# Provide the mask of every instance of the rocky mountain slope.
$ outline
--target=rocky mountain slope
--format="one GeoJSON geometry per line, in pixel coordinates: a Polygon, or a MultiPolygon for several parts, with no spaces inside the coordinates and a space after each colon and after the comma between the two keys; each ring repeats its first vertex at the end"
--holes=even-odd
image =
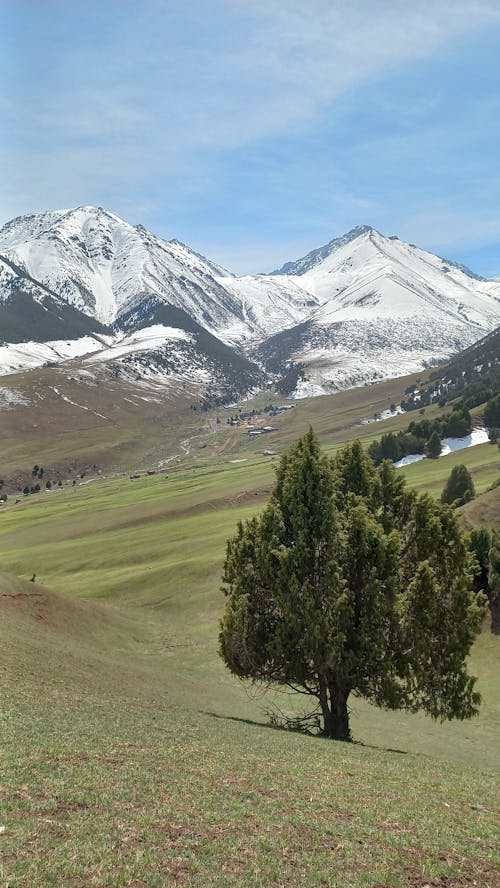
{"type": "Polygon", "coordinates": [[[409,372],[442,360],[479,339],[500,322],[500,283],[477,278],[471,271],[362,225],[271,274],[237,277],[176,240],[167,241],[98,207],[79,208],[16,218],[0,229],[0,373],[91,353],[103,367],[113,363],[113,372],[141,376],[147,372],[198,378],[214,398],[285,380],[296,395],[315,394],[409,372]]]}
{"type": "Polygon", "coordinates": [[[500,326],[468,348],[452,358],[450,362],[435,369],[425,384],[410,387],[404,404],[405,410],[418,409],[425,405],[436,401],[443,404],[459,397],[463,399],[469,408],[485,403],[500,390],[500,326]]]}

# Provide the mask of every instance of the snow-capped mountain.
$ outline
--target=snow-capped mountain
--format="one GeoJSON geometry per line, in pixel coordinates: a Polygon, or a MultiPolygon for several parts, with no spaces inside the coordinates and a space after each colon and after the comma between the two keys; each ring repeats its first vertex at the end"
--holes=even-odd
{"type": "Polygon", "coordinates": [[[407,244],[394,237],[386,237],[368,226],[361,226],[293,263],[287,263],[277,274],[287,270],[319,303],[306,320],[268,339],[259,346],[255,353],[260,359],[275,366],[277,361],[289,358],[306,366],[298,393],[313,394],[411,372],[443,360],[474,342],[498,324],[500,313],[500,288],[496,282],[484,280],[463,267],[407,244]]]}
{"type": "Polygon", "coordinates": [[[217,393],[253,388],[273,379],[300,377],[296,394],[314,394],[413,371],[446,358],[480,338],[500,322],[500,283],[477,277],[466,269],[363,225],[269,274],[237,277],[176,240],[164,241],[140,225],[134,226],[101,208],[82,207],[15,218],[0,230],[0,345],[0,363],[5,371],[92,352],[97,363],[113,362],[113,368],[142,375],[148,366],[173,374],[177,365],[203,380],[207,390],[215,378],[217,393]]]}
{"type": "Polygon", "coordinates": [[[166,241],[156,237],[141,225],[134,226],[101,208],[80,207],[73,209],[15,218],[0,230],[0,253],[74,307],[105,325],[115,324],[122,315],[142,304],[146,298],[179,307],[214,333],[221,327],[227,327],[238,315],[240,307],[216,281],[215,275],[227,273],[176,240],[166,241]]]}
{"type": "MultiPolygon", "coordinates": [[[[290,275],[299,276],[302,286],[317,297],[321,305],[335,303],[333,310],[345,310],[352,317],[351,307],[362,308],[366,305],[378,306],[377,311],[388,312],[390,316],[412,314],[414,307],[410,297],[393,289],[399,285],[416,295],[419,300],[427,303],[430,311],[448,310],[462,314],[472,321],[476,311],[478,322],[482,321],[484,313],[493,311],[487,298],[496,295],[500,299],[500,292],[496,283],[479,277],[465,267],[441,258],[400,240],[396,236],[387,237],[367,226],[359,226],[348,233],[293,263],[287,263],[290,275]],[[368,303],[364,297],[371,294],[374,298],[368,303]]],[[[282,274],[283,270],[272,274],[282,274]]]]}
{"type": "Polygon", "coordinates": [[[15,218],[0,230],[0,344],[0,368],[5,372],[102,352],[103,360],[96,363],[113,362],[113,372],[137,378],[144,376],[146,363],[158,375],[175,374],[176,366],[183,380],[193,375],[205,392],[213,390],[213,397],[240,393],[264,383],[262,370],[217,337],[220,329],[228,341],[249,335],[241,304],[215,277],[230,278],[229,272],[178,242],[161,240],[142,226],[133,226],[101,208],[81,207],[73,209],[15,218]],[[158,328],[166,331],[160,342],[158,328]],[[138,340],[134,333],[145,330],[138,340]]]}
{"type": "Polygon", "coordinates": [[[345,234],[332,240],[324,246],[313,250],[298,260],[286,262],[281,268],[270,273],[273,275],[292,275],[290,276],[302,275],[316,266],[335,252],[365,234],[371,231],[370,226],[364,225],[360,225],[355,227],[345,234]]]}
{"type": "MultiPolygon", "coordinates": [[[[290,276],[249,275],[238,277],[233,276],[217,277],[218,282],[240,303],[245,328],[231,329],[226,333],[241,343],[259,341],[268,336],[301,322],[310,316],[312,311],[320,306],[320,302],[314,294],[303,287],[300,280],[290,276]]],[[[222,330],[220,335],[225,335],[222,330]]]]}

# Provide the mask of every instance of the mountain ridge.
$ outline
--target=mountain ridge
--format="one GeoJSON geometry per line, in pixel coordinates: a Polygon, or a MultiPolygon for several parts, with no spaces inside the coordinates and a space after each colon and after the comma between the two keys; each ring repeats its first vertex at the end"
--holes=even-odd
{"type": "MultiPolygon", "coordinates": [[[[123,343],[135,332],[160,324],[190,331],[201,350],[196,359],[197,369],[201,353],[212,367],[214,355],[243,370],[245,385],[257,387],[297,376],[299,382],[294,394],[318,394],[415,370],[446,359],[493,329],[500,321],[500,283],[482,278],[464,267],[362,224],[269,274],[237,276],[176,239],[164,240],[141,225],[132,225],[102,207],[82,206],[70,209],[16,217],[0,229],[0,255],[5,258],[0,270],[0,324],[8,306],[10,329],[16,329],[17,359],[22,362],[22,341],[19,331],[26,319],[25,343],[32,340],[39,322],[29,324],[27,318],[54,319],[54,330],[75,341],[82,335],[108,334],[123,343]]],[[[147,334],[142,341],[147,362],[147,334]]],[[[153,364],[157,338],[150,349],[153,364]]],[[[176,362],[166,361],[171,370],[176,362]]]]}
{"type": "Polygon", "coordinates": [[[329,241],[328,243],[318,248],[314,248],[299,259],[285,262],[279,269],[270,272],[270,275],[297,274],[299,275],[304,273],[316,264],[324,259],[338,248],[347,244],[364,233],[376,230],[371,226],[362,224],[351,229],[346,233],[329,241]]]}

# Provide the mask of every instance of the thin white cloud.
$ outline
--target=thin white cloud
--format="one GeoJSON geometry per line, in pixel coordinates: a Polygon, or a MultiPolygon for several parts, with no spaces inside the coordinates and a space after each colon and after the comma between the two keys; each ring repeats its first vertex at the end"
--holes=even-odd
{"type": "MultiPolygon", "coordinates": [[[[349,4],[336,0],[252,0],[221,0],[211,5],[227,15],[228,35],[186,35],[180,46],[173,43],[170,34],[171,4],[150,2],[146,8],[147,16],[137,16],[139,31],[136,35],[133,20],[129,31],[124,31],[123,42],[96,48],[80,42],[76,33],[73,43],[46,57],[45,64],[61,68],[60,82],[47,94],[39,94],[33,83],[33,103],[28,115],[21,116],[13,94],[13,113],[22,134],[51,130],[62,145],[48,144],[46,150],[71,158],[73,139],[104,140],[120,135],[124,151],[137,154],[140,145],[147,159],[161,160],[158,152],[164,152],[165,162],[176,162],[187,153],[214,148],[235,148],[303,124],[353,85],[410,61],[434,54],[439,48],[500,20],[500,3],[465,0],[420,0],[416,5],[395,0],[358,0],[349,4]]],[[[185,2],[184,12],[211,18],[205,2],[185,2]]]]}
{"type": "MultiPolygon", "coordinates": [[[[398,0],[285,0],[191,0],[175,5],[168,0],[151,0],[143,5],[124,0],[114,6],[125,11],[114,32],[105,38],[97,30],[95,42],[76,30],[70,44],[51,43],[50,27],[46,27],[43,45],[25,48],[35,56],[31,88],[10,69],[0,101],[7,132],[0,162],[5,177],[0,216],[5,219],[22,212],[83,203],[111,203],[111,208],[138,222],[144,207],[152,207],[154,182],[182,183],[182,194],[195,200],[213,176],[214,160],[222,153],[253,147],[269,138],[307,130],[321,114],[334,114],[336,103],[346,101],[353,89],[413,62],[432,57],[448,47],[474,40],[475,35],[500,21],[499,0],[418,0],[417,4],[398,0]],[[132,190],[141,195],[136,204],[127,196],[132,190]]],[[[337,206],[370,221],[377,202],[345,185],[341,173],[330,181],[337,206]]],[[[258,249],[234,249],[240,267],[254,256],[258,268],[273,263],[270,254],[257,263],[258,249]]],[[[408,118],[423,116],[427,111],[424,100],[406,111],[408,118]]],[[[418,154],[410,136],[399,149],[418,154]]],[[[394,140],[391,145],[378,144],[378,150],[398,151],[394,140]]],[[[65,13],[65,4],[56,4],[62,17],[65,13]]],[[[267,176],[275,176],[275,166],[270,165],[267,176]]],[[[172,205],[180,197],[172,188],[172,205]]],[[[18,64],[27,68],[26,56],[18,64]]],[[[168,218],[169,205],[162,212],[168,218]]]]}

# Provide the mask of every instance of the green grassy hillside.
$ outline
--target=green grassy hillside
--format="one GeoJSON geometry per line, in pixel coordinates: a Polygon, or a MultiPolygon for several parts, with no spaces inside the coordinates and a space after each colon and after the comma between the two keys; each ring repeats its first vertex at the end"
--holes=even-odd
{"type": "MultiPolygon", "coordinates": [[[[486,443],[463,450],[454,452],[435,460],[428,459],[406,466],[402,470],[409,484],[421,491],[428,491],[438,498],[453,467],[464,463],[471,473],[477,494],[483,494],[500,476],[500,451],[490,443],[486,443]]],[[[497,489],[497,495],[500,499],[500,489],[497,489]]]]}
{"type": "MultiPolygon", "coordinates": [[[[499,639],[486,633],[475,644],[471,665],[485,699],[479,718],[469,722],[439,725],[422,716],[382,712],[357,699],[352,702],[352,727],[357,743],[350,746],[267,728],[267,708],[294,711],[298,701],[286,695],[261,695],[230,677],[217,656],[217,626],[224,602],[219,587],[225,541],[239,519],[251,515],[266,499],[273,482],[272,460],[248,453],[233,464],[228,456],[205,457],[169,475],[107,479],[5,505],[0,515],[0,639],[2,682],[3,833],[0,837],[3,885],[28,886],[280,886],[476,886],[494,888],[500,884],[496,853],[495,777],[498,766],[499,687],[499,639]]],[[[441,489],[455,456],[409,467],[407,474],[420,488],[441,489]]],[[[499,451],[487,444],[463,453],[481,484],[486,484],[499,451]]]]}

